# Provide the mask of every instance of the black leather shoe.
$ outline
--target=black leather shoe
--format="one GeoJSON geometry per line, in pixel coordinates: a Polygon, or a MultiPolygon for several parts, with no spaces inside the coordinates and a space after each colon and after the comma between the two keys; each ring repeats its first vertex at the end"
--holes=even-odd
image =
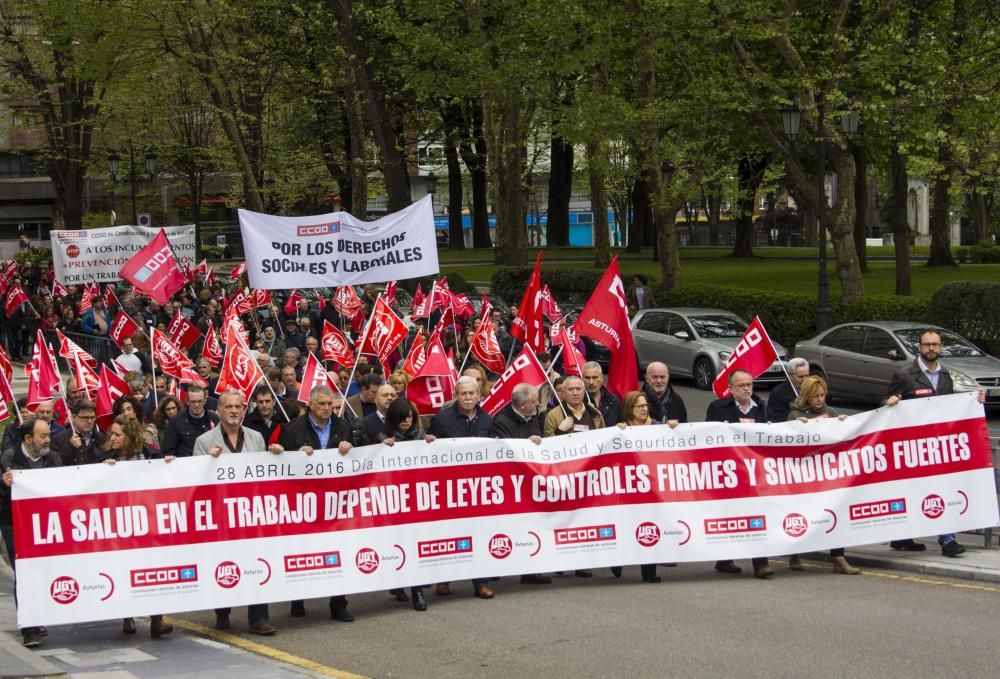
{"type": "Polygon", "coordinates": [[[36,628],[38,633],[39,637],[47,637],[49,633],[46,627],[42,626],[36,628]]]}
{"type": "Polygon", "coordinates": [[[552,579],[550,577],[538,574],[529,574],[520,576],[520,584],[533,585],[547,585],[552,583],[552,579]]]}
{"type": "Polygon", "coordinates": [[[339,598],[335,598],[330,605],[330,611],[331,619],[346,623],[355,621],[355,617],[348,609],[346,598],[341,597],[339,598]]]}
{"type": "Polygon", "coordinates": [[[422,590],[417,589],[412,592],[412,605],[415,611],[427,611],[427,605],[422,590]]]}
{"type": "Polygon", "coordinates": [[[304,602],[298,601],[300,602],[294,602],[291,604],[290,615],[292,617],[305,617],[306,613],[304,602]]]}
{"type": "Polygon", "coordinates": [[[716,571],[728,574],[740,574],[742,571],[741,567],[737,566],[732,560],[726,560],[722,561],[717,561],[714,567],[716,571]]]}
{"type": "Polygon", "coordinates": [[[390,590],[390,594],[394,597],[395,601],[402,603],[409,602],[409,598],[404,589],[396,589],[390,590]]]}
{"type": "Polygon", "coordinates": [[[574,574],[576,577],[587,578],[592,577],[592,572],[588,569],[575,570],[574,574]]]}
{"type": "Polygon", "coordinates": [[[621,578],[623,570],[621,566],[617,566],[615,567],[611,567],[610,569],[612,573],[615,578],[621,578]]]}
{"type": "Polygon", "coordinates": [[[648,576],[643,578],[643,583],[649,583],[654,584],[662,582],[661,576],[651,575],[653,576],[648,576]]]}
{"type": "Polygon", "coordinates": [[[942,546],[942,554],[947,557],[955,557],[965,552],[966,548],[957,542],[953,540],[942,546]]]}
{"type": "Polygon", "coordinates": [[[911,539],[907,539],[903,540],[890,541],[890,547],[895,550],[917,552],[926,550],[926,545],[922,543],[918,543],[911,539]]]}
{"type": "Polygon", "coordinates": [[[216,613],[215,630],[231,630],[231,624],[230,615],[225,613],[216,613]]]}

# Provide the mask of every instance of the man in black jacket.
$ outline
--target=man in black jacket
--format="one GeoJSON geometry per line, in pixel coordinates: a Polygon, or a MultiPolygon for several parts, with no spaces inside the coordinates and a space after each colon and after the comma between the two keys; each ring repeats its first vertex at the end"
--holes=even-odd
{"type": "Polygon", "coordinates": [[[584,382],[586,393],[592,405],[600,411],[604,420],[605,426],[616,426],[620,419],[620,403],[617,397],[604,386],[604,375],[600,364],[595,361],[589,361],[582,366],[582,377],[584,382]]]}
{"type": "MultiPolygon", "coordinates": [[[[937,329],[929,328],[921,333],[919,340],[919,357],[912,363],[899,370],[892,378],[884,405],[895,406],[900,400],[954,394],[954,385],[951,375],[938,361],[942,347],[941,337],[937,329]]],[[[938,535],[938,542],[944,556],[956,557],[965,552],[965,547],[958,543],[955,533],[938,535]]],[[[890,545],[893,549],[907,551],[924,551],[926,546],[911,539],[890,541],[890,545]]],[[[978,398],[980,403],[985,403],[985,390],[978,389],[978,398]]]]}
{"type": "MultiPolygon", "coordinates": [[[[309,409],[307,413],[293,420],[284,426],[279,437],[279,444],[286,450],[300,450],[311,456],[317,450],[337,449],[341,455],[346,455],[352,448],[350,427],[333,412],[333,393],[327,386],[321,385],[313,388],[310,393],[309,409]]],[[[354,622],[354,616],[349,610],[346,596],[331,596],[329,604],[331,618],[343,622],[354,622]]],[[[299,600],[291,602],[291,617],[303,617],[305,613],[304,601],[299,600]]]]}
{"type": "Polygon", "coordinates": [[[71,416],[73,420],[73,428],[63,431],[51,438],[51,450],[60,457],[63,466],[81,465],[93,463],[96,459],[95,453],[105,442],[106,434],[96,430],[96,406],[91,402],[85,399],[73,403],[71,410],[71,416]]]}
{"type": "Polygon", "coordinates": [[[266,444],[270,441],[270,437],[278,426],[286,421],[284,415],[276,406],[273,394],[267,385],[261,384],[253,391],[253,398],[255,405],[255,409],[245,417],[243,425],[261,434],[266,444]]]}
{"type": "MultiPolygon", "coordinates": [[[[61,466],[60,455],[50,452],[50,429],[47,421],[29,416],[24,419],[20,428],[21,435],[19,444],[13,448],[5,450],[0,455],[0,467],[3,471],[0,487],[0,534],[2,534],[11,568],[16,571],[13,522],[11,499],[11,488],[14,482],[13,470],[36,469],[56,467],[61,466]]],[[[37,647],[41,642],[40,638],[43,628],[35,627],[26,627],[22,629],[23,645],[30,648],[37,647]]]]}
{"type": "Polygon", "coordinates": [[[680,395],[672,389],[669,383],[669,372],[667,366],[661,362],[652,362],[647,367],[642,391],[646,395],[649,408],[649,415],[654,423],[665,423],[673,421],[680,423],[688,422],[686,407],[680,395]]]}
{"type": "MultiPolygon", "coordinates": [[[[705,421],[736,423],[764,423],[768,421],[766,407],[763,401],[753,393],[753,380],[751,375],[743,370],[736,370],[729,374],[728,382],[731,393],[729,397],[712,401],[708,406],[705,421]]],[[[754,577],[762,579],[771,577],[773,573],[766,557],[752,558],[754,577]]],[[[721,560],[716,562],[715,567],[718,572],[737,574],[742,570],[731,560],[721,560]]]]}
{"type": "MultiPolygon", "coordinates": [[[[376,410],[365,417],[357,426],[358,430],[355,434],[355,444],[360,445],[372,445],[380,442],[379,434],[385,430],[385,416],[390,404],[396,399],[397,395],[396,389],[386,382],[378,387],[375,396],[376,410]]],[[[345,414],[349,411],[345,409],[345,414]]]]}
{"type": "Polygon", "coordinates": [[[810,372],[808,361],[800,357],[796,357],[789,360],[786,367],[789,379],[774,388],[770,391],[766,405],[770,422],[783,422],[787,421],[791,403],[797,396],[799,390],[805,378],[809,376],[810,372]]]}
{"type": "Polygon", "coordinates": [[[191,384],[188,388],[186,394],[186,409],[169,420],[165,429],[162,450],[164,456],[171,455],[178,457],[192,457],[195,440],[201,435],[218,424],[218,416],[214,413],[206,410],[207,399],[208,395],[205,388],[197,384],[191,384]]]}

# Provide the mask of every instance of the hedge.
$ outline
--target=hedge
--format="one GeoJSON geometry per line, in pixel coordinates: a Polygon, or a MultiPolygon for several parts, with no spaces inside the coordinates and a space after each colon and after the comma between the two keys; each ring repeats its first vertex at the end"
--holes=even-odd
{"type": "Polygon", "coordinates": [[[978,345],[990,354],[1000,355],[1000,283],[973,281],[956,281],[942,286],[932,295],[929,305],[931,316],[936,324],[955,331],[978,345]]]}
{"type": "MultiPolygon", "coordinates": [[[[604,273],[604,270],[571,270],[559,269],[547,270],[542,268],[542,280],[548,285],[555,298],[560,304],[565,303],[572,304],[585,302],[589,297],[604,273]]],[[[492,292],[513,305],[519,304],[531,275],[533,267],[505,267],[494,272],[491,281],[492,292]]]]}

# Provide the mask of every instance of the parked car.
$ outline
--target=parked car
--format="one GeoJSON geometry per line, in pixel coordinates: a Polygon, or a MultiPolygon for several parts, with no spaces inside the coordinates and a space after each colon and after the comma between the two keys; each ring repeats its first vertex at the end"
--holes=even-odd
{"type": "MultiPolygon", "coordinates": [[[[748,323],[730,311],[702,308],[654,308],[638,311],[632,320],[632,329],[640,370],[644,371],[651,362],[659,361],[666,364],[672,376],[691,377],[698,388],[708,390],[747,329],[748,323]]],[[[778,358],[766,372],[755,379],[755,383],[777,385],[786,379],[782,363],[787,359],[786,350],[781,345],[774,343],[778,358]]]]}
{"type": "MultiPolygon", "coordinates": [[[[828,383],[830,396],[879,404],[886,396],[892,375],[917,357],[920,334],[929,326],[907,322],[879,321],[838,325],[796,345],[794,354],[809,361],[811,372],[823,376],[828,383]]],[[[988,405],[1000,406],[1000,360],[988,355],[963,337],[949,330],[935,327],[942,339],[940,362],[951,373],[956,393],[986,388],[988,405]]]]}

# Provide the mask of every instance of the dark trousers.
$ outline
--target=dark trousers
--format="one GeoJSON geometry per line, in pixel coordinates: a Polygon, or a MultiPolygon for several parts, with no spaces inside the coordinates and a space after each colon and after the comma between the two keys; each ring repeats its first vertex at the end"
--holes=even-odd
{"type": "Polygon", "coordinates": [[[830,556],[832,557],[845,556],[845,548],[836,548],[830,550],[830,556]]]}
{"type": "MultiPolygon", "coordinates": [[[[12,525],[0,524],[0,535],[2,535],[5,546],[6,552],[12,568],[15,572],[14,590],[15,602],[15,607],[17,604],[16,581],[15,552],[14,551],[14,533],[12,525]]],[[[21,630],[23,634],[25,634],[38,631],[39,627],[26,627],[21,630]]]]}
{"type": "MultiPolygon", "coordinates": [[[[329,602],[331,610],[341,607],[346,607],[348,602],[346,596],[341,595],[339,596],[331,596],[329,602]]],[[[304,608],[304,600],[295,600],[291,602],[291,608],[304,608]]]]}
{"type": "MultiPolygon", "coordinates": [[[[252,626],[258,623],[269,621],[269,615],[268,604],[263,604],[247,605],[248,620],[248,624],[252,626]]],[[[214,609],[216,613],[222,615],[228,615],[232,612],[230,607],[214,609]]]]}

